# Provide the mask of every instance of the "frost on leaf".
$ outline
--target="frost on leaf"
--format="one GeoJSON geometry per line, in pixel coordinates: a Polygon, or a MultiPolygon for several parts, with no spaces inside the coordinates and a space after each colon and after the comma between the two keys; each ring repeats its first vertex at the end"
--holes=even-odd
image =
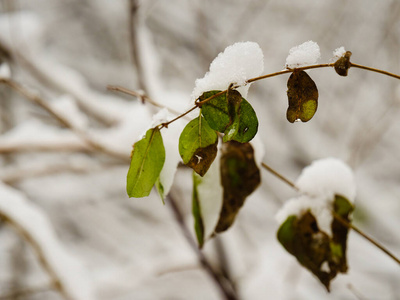
{"type": "Polygon", "coordinates": [[[233,223],[237,214],[244,203],[245,199],[257,188],[260,183],[260,171],[255,162],[253,147],[248,143],[240,143],[233,141],[231,141],[223,144],[220,169],[221,171],[221,181],[223,188],[223,204],[218,223],[215,230],[217,233],[227,230],[233,223]]]}
{"type": "Polygon", "coordinates": [[[212,129],[204,118],[205,117],[199,117],[188,123],[182,132],[179,139],[179,152],[182,158],[183,162],[201,176],[204,176],[215,158],[217,153],[218,134],[212,129]]]}
{"type": "Polygon", "coordinates": [[[156,182],[163,167],[165,160],[165,150],[161,134],[159,128],[151,128],[146,133],[145,137],[134,144],[132,154],[130,167],[127,176],[127,192],[130,197],[144,197],[149,195],[153,186],[156,182]]]}
{"type": "Polygon", "coordinates": [[[291,75],[288,80],[287,85],[288,88],[287,92],[289,105],[287,111],[287,120],[292,123],[298,120],[305,122],[309,121],[314,115],[317,109],[318,103],[318,90],[315,83],[307,73],[301,70],[295,70],[291,75]]]}
{"type": "MultiPolygon", "coordinates": [[[[254,110],[247,100],[243,98],[239,92],[235,90],[228,90],[228,92],[214,98],[202,105],[202,114],[209,124],[211,128],[225,134],[223,141],[226,142],[232,140],[244,143],[248,142],[254,138],[258,130],[258,119],[254,110]]],[[[221,91],[210,91],[204,93],[200,98],[200,100],[204,100],[220,92],[221,91]]]]}
{"type": "Polygon", "coordinates": [[[351,66],[350,59],[350,58],[353,52],[347,51],[334,63],[334,67],[337,74],[341,76],[346,76],[348,75],[348,71],[351,66]]]}

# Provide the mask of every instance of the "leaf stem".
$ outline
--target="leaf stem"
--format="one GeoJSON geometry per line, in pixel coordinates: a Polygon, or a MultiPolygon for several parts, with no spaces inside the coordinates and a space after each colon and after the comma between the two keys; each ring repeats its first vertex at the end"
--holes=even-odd
{"type": "MultiPolygon", "coordinates": [[[[334,218],[338,220],[341,223],[348,228],[353,230],[378,248],[399,264],[400,264],[400,259],[398,258],[382,245],[378,242],[373,239],[359,229],[357,227],[341,218],[340,216],[333,211],[332,211],[334,218]]],[[[281,180],[297,191],[299,192],[299,188],[291,181],[263,162],[261,165],[269,172],[279,179],[281,180]]]]}

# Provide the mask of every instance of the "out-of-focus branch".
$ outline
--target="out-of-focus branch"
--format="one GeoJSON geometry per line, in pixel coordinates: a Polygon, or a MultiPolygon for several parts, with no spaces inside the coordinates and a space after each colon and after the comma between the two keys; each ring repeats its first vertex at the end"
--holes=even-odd
{"type": "Polygon", "coordinates": [[[81,138],[92,150],[104,153],[108,155],[121,160],[128,161],[129,158],[127,154],[118,152],[101,144],[93,139],[85,132],[81,129],[76,126],[72,123],[66,118],[58,112],[53,109],[45,100],[34,94],[29,91],[18,83],[12,80],[4,78],[0,78],[0,82],[8,86],[33,103],[39,106],[46,111],[61,124],[67,128],[71,130],[81,138]]]}
{"type": "Polygon", "coordinates": [[[170,203],[170,207],[178,224],[181,229],[183,234],[193,251],[196,255],[201,265],[207,273],[226,300],[237,300],[238,298],[234,291],[232,284],[228,279],[224,277],[220,274],[214,271],[212,267],[203,253],[201,252],[191,234],[185,224],[183,216],[179,209],[175,200],[171,195],[167,196],[168,203],[170,203]]]}
{"type": "Polygon", "coordinates": [[[23,228],[20,224],[8,216],[4,214],[0,211],[0,218],[14,228],[33,249],[40,263],[49,276],[51,280],[51,287],[62,295],[65,300],[74,300],[72,296],[68,294],[60,279],[57,275],[50,263],[48,262],[41,246],[33,237],[30,233],[23,228]]]}
{"type": "Polygon", "coordinates": [[[136,67],[136,71],[139,89],[149,92],[149,90],[145,80],[144,67],[141,58],[140,48],[139,44],[138,31],[140,26],[139,13],[138,15],[139,9],[139,0],[129,0],[129,25],[130,41],[132,60],[136,67]]]}
{"type": "Polygon", "coordinates": [[[53,164],[44,164],[39,166],[28,168],[16,168],[9,171],[4,171],[0,172],[0,181],[1,181],[7,184],[12,184],[18,181],[28,178],[35,178],[41,176],[46,176],[66,172],[76,173],[82,174],[102,170],[106,166],[97,167],[93,166],[72,164],[68,162],[63,163],[53,164]]]}
{"type": "Polygon", "coordinates": [[[13,291],[3,295],[0,295],[0,300],[11,300],[18,299],[22,297],[26,297],[32,295],[46,292],[54,290],[54,286],[37,286],[39,287],[34,287],[13,291]]]}
{"type": "Polygon", "coordinates": [[[31,152],[91,152],[94,150],[89,147],[83,144],[65,143],[61,142],[56,144],[52,143],[53,144],[43,144],[22,142],[20,143],[13,143],[10,145],[0,145],[0,154],[18,153],[31,152]]]}
{"type": "Polygon", "coordinates": [[[96,106],[88,102],[88,90],[83,90],[81,86],[79,90],[78,88],[79,83],[67,84],[70,81],[62,81],[52,75],[39,63],[27,56],[25,52],[21,52],[16,48],[10,47],[0,39],[0,48],[10,55],[10,59],[15,61],[33,75],[35,79],[36,79],[47,87],[50,87],[59,92],[70,94],[76,99],[79,106],[89,115],[99,122],[108,126],[114,125],[117,121],[116,116],[111,114],[102,107],[98,105],[96,106]]]}

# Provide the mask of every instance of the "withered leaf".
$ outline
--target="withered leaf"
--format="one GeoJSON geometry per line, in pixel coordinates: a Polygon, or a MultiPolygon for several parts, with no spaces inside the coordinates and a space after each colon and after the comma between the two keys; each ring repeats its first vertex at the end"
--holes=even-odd
{"type": "Polygon", "coordinates": [[[203,147],[197,148],[197,149],[193,154],[191,158],[186,164],[188,167],[192,168],[195,172],[201,176],[204,176],[208,170],[215,158],[217,154],[217,145],[218,141],[217,139],[215,143],[208,146],[201,148],[203,147]]]}
{"type": "Polygon", "coordinates": [[[233,223],[238,212],[244,203],[245,199],[257,188],[260,183],[260,171],[255,162],[254,157],[254,150],[250,143],[240,143],[235,141],[231,141],[223,144],[220,168],[221,172],[221,181],[223,188],[223,204],[218,223],[214,232],[221,232],[227,230],[233,223]]]}
{"type": "Polygon", "coordinates": [[[298,120],[305,122],[309,121],[314,115],[317,109],[318,103],[318,90],[315,83],[311,78],[305,71],[299,70],[294,70],[288,80],[287,85],[288,89],[287,92],[289,105],[287,111],[287,120],[292,123],[298,120]]]}
{"type": "MultiPolygon", "coordinates": [[[[309,211],[300,216],[289,216],[286,220],[280,227],[277,234],[277,238],[287,251],[296,257],[299,263],[316,275],[329,292],[330,281],[339,273],[344,273],[348,270],[346,255],[348,228],[334,218],[331,224],[332,232],[332,237],[320,230],[316,220],[312,213],[309,211]]],[[[339,217],[350,223],[349,216],[354,208],[346,198],[336,195],[333,204],[333,210],[339,217]]]]}
{"type": "Polygon", "coordinates": [[[330,281],[336,276],[336,272],[328,272],[322,268],[322,264],[327,261],[330,267],[330,240],[327,234],[319,230],[315,217],[308,211],[299,218],[292,216],[287,219],[281,226],[278,231],[278,239],[287,251],[296,257],[299,263],[316,275],[323,285],[329,290],[330,281]]]}
{"type": "Polygon", "coordinates": [[[192,204],[192,214],[194,218],[194,227],[199,246],[201,249],[204,243],[204,226],[202,218],[199,197],[198,193],[199,177],[198,178],[194,172],[193,174],[193,183],[192,204]]]}
{"type": "MultiPolygon", "coordinates": [[[[346,255],[347,246],[348,228],[335,218],[334,218],[331,226],[332,228],[332,235],[333,235],[331,243],[332,257],[335,263],[332,267],[332,269],[336,269],[338,273],[339,272],[345,273],[348,269],[346,255]]],[[[336,194],[334,202],[334,212],[341,218],[345,221],[351,223],[350,215],[354,209],[351,203],[345,198],[336,194]]]]}
{"type": "Polygon", "coordinates": [[[348,71],[351,66],[350,59],[352,52],[348,51],[346,51],[346,53],[340,58],[335,62],[334,67],[337,74],[341,76],[346,76],[348,75],[348,71]]]}

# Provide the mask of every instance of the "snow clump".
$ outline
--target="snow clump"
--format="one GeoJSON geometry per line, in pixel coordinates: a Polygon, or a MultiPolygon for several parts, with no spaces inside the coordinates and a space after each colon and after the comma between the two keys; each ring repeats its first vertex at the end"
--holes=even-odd
{"type": "Polygon", "coordinates": [[[338,59],[344,56],[346,52],[345,48],[343,46],[341,47],[340,47],[334,50],[333,53],[334,58],[338,59]]]}
{"type": "MultiPolygon", "coordinates": [[[[204,77],[196,80],[194,89],[191,96],[193,101],[200,97],[204,92],[214,90],[226,90],[232,82],[233,83],[239,85],[245,85],[247,80],[261,75],[264,69],[264,57],[260,46],[254,42],[240,42],[229,46],[214,59],[210,66],[209,72],[206,73],[204,77]]],[[[250,84],[240,87],[237,89],[245,99],[250,85],[250,84]]]]}
{"type": "Polygon", "coordinates": [[[350,203],[354,203],[356,191],[354,175],[350,167],[340,160],[335,158],[328,158],[315,161],[309,166],[305,168],[296,182],[296,186],[299,190],[301,194],[299,197],[290,199],[276,215],[276,220],[281,224],[290,216],[295,215],[300,217],[309,210],[313,214],[317,221],[318,227],[327,234],[332,235],[331,224],[333,219],[332,212],[333,203],[336,194],[345,197],[350,203]]]}
{"type": "Polygon", "coordinates": [[[297,68],[303,67],[309,65],[315,64],[320,57],[320,49],[317,43],[310,40],[300,45],[294,47],[289,50],[289,54],[286,60],[286,68],[292,69],[297,68]]]}

